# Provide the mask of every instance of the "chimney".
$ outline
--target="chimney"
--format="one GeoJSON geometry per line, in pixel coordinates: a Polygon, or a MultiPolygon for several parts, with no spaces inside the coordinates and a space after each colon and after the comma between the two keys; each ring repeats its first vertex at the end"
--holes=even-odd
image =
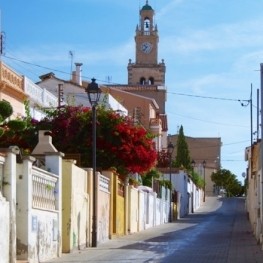
{"type": "Polygon", "coordinates": [[[58,151],[54,146],[52,143],[52,138],[50,134],[50,131],[44,130],[40,130],[39,133],[39,139],[38,143],[32,152],[32,155],[43,155],[46,153],[58,152],[58,151]]]}
{"type": "Polygon", "coordinates": [[[84,64],[80,63],[75,63],[76,69],[76,70],[72,72],[72,78],[73,82],[81,86],[82,86],[82,78],[81,73],[82,71],[81,66],[84,64]]]}

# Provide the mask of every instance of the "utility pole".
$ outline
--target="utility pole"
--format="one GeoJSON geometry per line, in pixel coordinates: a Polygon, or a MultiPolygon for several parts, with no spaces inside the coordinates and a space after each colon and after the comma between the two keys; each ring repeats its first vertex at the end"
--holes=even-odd
{"type": "Polygon", "coordinates": [[[253,107],[252,102],[252,84],[251,82],[251,86],[250,101],[250,117],[251,133],[251,147],[252,149],[253,141],[253,113],[252,109],[253,111],[252,105],[253,107]]]}
{"type": "Polygon", "coordinates": [[[0,9],[0,61],[1,59],[2,54],[3,56],[4,50],[4,42],[5,34],[2,30],[2,20],[1,22],[2,18],[1,11],[0,9]]]}
{"type": "Polygon", "coordinates": [[[261,90],[261,134],[260,151],[260,158],[261,162],[260,173],[260,212],[261,230],[261,235],[262,237],[263,227],[263,210],[262,212],[263,204],[263,173],[262,169],[263,165],[263,126],[263,116],[262,112],[263,108],[263,63],[261,63],[260,66],[260,72],[261,90]]]}
{"type": "Polygon", "coordinates": [[[260,96],[259,93],[259,89],[257,89],[257,143],[259,140],[259,128],[260,130],[259,126],[260,128],[259,123],[259,118],[260,114],[259,105],[259,100],[260,96]]]}
{"type": "Polygon", "coordinates": [[[64,99],[63,95],[64,97],[63,84],[58,84],[58,108],[60,109],[62,105],[62,103],[64,99]]]}

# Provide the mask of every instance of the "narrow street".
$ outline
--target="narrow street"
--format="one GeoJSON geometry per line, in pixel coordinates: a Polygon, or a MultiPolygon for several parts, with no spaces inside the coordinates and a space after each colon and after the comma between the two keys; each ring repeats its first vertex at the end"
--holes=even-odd
{"type": "Polygon", "coordinates": [[[60,258],[49,262],[77,262],[81,263],[85,262],[100,263],[112,262],[126,263],[130,262],[143,263],[157,262],[162,263],[178,262],[179,263],[246,263],[263,262],[263,252],[252,235],[251,230],[244,207],[245,203],[245,198],[226,198],[208,197],[205,202],[199,210],[185,218],[181,219],[174,223],[170,223],[163,225],[138,233],[112,240],[100,245],[96,248],[89,248],[69,254],[65,254],[60,258]]]}

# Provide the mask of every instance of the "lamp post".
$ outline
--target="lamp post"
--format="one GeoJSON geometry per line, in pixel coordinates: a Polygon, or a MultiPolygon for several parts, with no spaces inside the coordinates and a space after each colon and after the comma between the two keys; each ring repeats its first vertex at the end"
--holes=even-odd
{"type": "Polygon", "coordinates": [[[96,82],[95,83],[96,79],[93,78],[91,83],[90,83],[86,89],[88,96],[89,101],[92,107],[92,158],[93,178],[93,205],[92,226],[92,247],[96,247],[97,245],[97,225],[96,208],[97,204],[96,195],[96,147],[96,107],[98,103],[101,94],[101,90],[96,82]]]}
{"type": "Polygon", "coordinates": [[[167,153],[169,157],[169,165],[170,181],[171,188],[170,191],[170,216],[169,221],[172,222],[172,210],[173,212],[172,205],[172,182],[171,178],[172,170],[172,155],[174,148],[174,146],[172,142],[169,142],[167,149],[167,153]]]}
{"type": "Polygon", "coordinates": [[[206,179],[205,175],[206,161],[204,160],[202,164],[203,164],[204,176],[204,191],[203,202],[205,202],[206,192],[206,179]]]}
{"type": "Polygon", "coordinates": [[[193,160],[191,161],[192,173],[194,173],[195,161],[193,160]]]}
{"type": "MultiPolygon", "coordinates": [[[[194,213],[194,199],[193,188],[192,186],[191,197],[191,212],[194,213]]],[[[193,160],[191,161],[192,173],[192,177],[194,177],[194,173],[195,161],[193,160]]]]}

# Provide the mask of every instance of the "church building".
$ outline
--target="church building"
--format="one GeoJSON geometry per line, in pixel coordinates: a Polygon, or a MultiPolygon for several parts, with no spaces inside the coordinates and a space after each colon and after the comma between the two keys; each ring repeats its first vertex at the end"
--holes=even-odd
{"type": "Polygon", "coordinates": [[[137,120],[147,129],[160,137],[156,142],[157,150],[161,150],[167,147],[167,132],[168,128],[167,121],[167,116],[165,110],[166,97],[165,76],[166,67],[164,61],[158,62],[158,46],[159,38],[157,26],[154,20],[155,11],[149,4],[147,0],[146,1],[145,5],[141,8],[139,13],[140,19],[135,31],[135,61],[129,60],[127,68],[128,74],[128,84],[122,85],[106,85],[109,89],[108,92],[122,103],[124,107],[128,109],[129,115],[137,120]],[[142,103],[143,98],[145,98],[145,103],[142,103]]]}

